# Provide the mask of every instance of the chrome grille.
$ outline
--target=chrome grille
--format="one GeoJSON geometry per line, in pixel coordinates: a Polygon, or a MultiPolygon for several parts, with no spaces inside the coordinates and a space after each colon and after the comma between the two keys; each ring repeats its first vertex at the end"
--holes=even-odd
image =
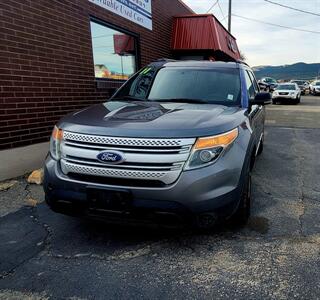
{"type": "Polygon", "coordinates": [[[63,141],[61,145],[61,169],[63,173],[67,175],[68,173],[106,177],[123,179],[144,180],[155,180],[163,182],[165,184],[170,184],[177,180],[182,171],[184,164],[188,158],[192,147],[195,141],[195,138],[177,139],[160,139],[130,138],[99,136],[74,133],[65,131],[63,141]],[[123,163],[114,165],[101,162],[97,159],[97,155],[102,151],[107,151],[114,150],[121,151],[126,159],[123,163]]]}
{"type": "Polygon", "coordinates": [[[133,138],[111,137],[91,135],[87,135],[83,134],[68,132],[64,132],[64,139],[87,143],[100,144],[120,146],[126,146],[149,147],[159,147],[178,146],[189,145],[190,139],[183,140],[181,139],[151,139],[133,138]]]}

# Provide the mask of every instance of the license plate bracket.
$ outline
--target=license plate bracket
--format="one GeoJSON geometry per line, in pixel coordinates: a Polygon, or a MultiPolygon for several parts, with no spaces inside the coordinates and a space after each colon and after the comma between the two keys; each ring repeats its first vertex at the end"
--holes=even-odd
{"type": "Polygon", "coordinates": [[[126,190],[112,189],[107,189],[91,187],[87,187],[87,201],[88,199],[90,209],[106,210],[119,211],[127,211],[130,209],[132,202],[132,196],[130,192],[126,190]]]}

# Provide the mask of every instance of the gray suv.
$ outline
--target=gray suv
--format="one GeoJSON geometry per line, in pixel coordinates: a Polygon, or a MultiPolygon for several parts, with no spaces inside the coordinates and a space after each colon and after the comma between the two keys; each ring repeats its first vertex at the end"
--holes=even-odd
{"type": "Polygon", "coordinates": [[[44,188],[48,205],[56,212],[72,215],[87,216],[113,222],[162,224],[168,226],[186,223],[204,227],[213,226],[217,221],[231,218],[239,224],[246,224],[250,214],[251,192],[251,173],[256,156],[263,151],[265,111],[264,106],[272,101],[269,93],[259,93],[259,87],[252,71],[246,64],[239,62],[173,61],[160,60],[147,66],[135,74],[107,101],[68,115],[60,120],[53,130],[50,145],[50,151],[46,159],[44,188]]]}

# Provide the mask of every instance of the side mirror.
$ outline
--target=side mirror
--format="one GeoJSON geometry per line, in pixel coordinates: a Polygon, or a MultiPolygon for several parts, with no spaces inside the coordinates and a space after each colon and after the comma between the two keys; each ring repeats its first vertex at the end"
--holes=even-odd
{"type": "Polygon", "coordinates": [[[265,92],[261,92],[257,93],[254,99],[250,99],[250,104],[255,105],[266,105],[271,104],[271,102],[272,98],[271,93],[265,92]]]}

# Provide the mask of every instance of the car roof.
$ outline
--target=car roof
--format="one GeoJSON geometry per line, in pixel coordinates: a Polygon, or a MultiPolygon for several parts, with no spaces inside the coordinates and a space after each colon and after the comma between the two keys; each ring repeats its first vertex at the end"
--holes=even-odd
{"type": "Polygon", "coordinates": [[[196,67],[205,68],[211,68],[213,69],[218,68],[222,68],[239,69],[240,66],[244,66],[244,64],[235,62],[231,62],[213,61],[215,62],[209,61],[203,61],[185,60],[179,61],[168,60],[164,61],[157,61],[153,63],[150,64],[150,66],[167,67],[193,67],[198,68],[196,67]]]}

